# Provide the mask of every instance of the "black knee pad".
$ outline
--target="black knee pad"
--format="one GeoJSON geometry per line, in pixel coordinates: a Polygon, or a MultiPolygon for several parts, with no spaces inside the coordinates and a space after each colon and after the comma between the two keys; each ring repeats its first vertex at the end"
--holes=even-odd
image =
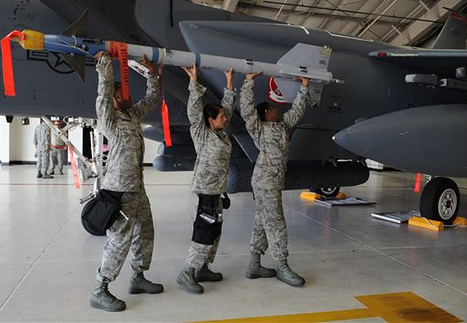
{"type": "Polygon", "coordinates": [[[220,236],[221,232],[222,224],[224,222],[220,222],[206,214],[198,213],[194,222],[193,226],[193,230],[192,241],[202,244],[207,245],[212,245],[216,239],[220,236]]]}

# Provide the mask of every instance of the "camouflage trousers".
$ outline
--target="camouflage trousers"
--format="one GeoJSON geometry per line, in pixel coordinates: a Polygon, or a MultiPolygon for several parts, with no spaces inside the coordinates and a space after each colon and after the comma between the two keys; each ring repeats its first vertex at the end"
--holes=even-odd
{"type": "Polygon", "coordinates": [[[51,148],[50,155],[50,162],[49,173],[55,170],[55,166],[57,166],[59,171],[62,171],[65,160],[65,155],[67,151],[68,150],[64,149],[51,148]]]}
{"type": "Polygon", "coordinates": [[[214,242],[213,245],[205,245],[191,241],[189,248],[188,255],[186,262],[188,266],[199,270],[204,264],[208,264],[213,263],[216,255],[220,239],[220,235],[214,242]]]}
{"type": "Polygon", "coordinates": [[[255,219],[252,232],[252,236],[250,242],[250,251],[253,253],[264,254],[268,247],[270,246],[272,258],[276,260],[283,260],[288,257],[287,238],[287,233],[286,224],[283,212],[282,199],[282,190],[269,190],[259,189],[253,186],[255,197],[256,210],[255,219]]]}
{"type": "Polygon", "coordinates": [[[128,218],[127,221],[124,216],[119,216],[112,226],[107,231],[107,240],[104,247],[101,267],[97,271],[97,280],[102,282],[105,277],[109,281],[114,281],[119,274],[129,251],[131,251],[131,255],[130,264],[134,272],[138,272],[145,271],[149,269],[152,257],[154,245],[154,225],[148,196],[143,188],[140,192],[124,192],[121,199],[121,204],[122,210],[128,218]]]}
{"type": "MultiPolygon", "coordinates": [[[[189,267],[195,268],[197,270],[201,268],[204,264],[213,263],[216,255],[221,236],[220,234],[219,237],[214,241],[212,245],[206,245],[191,241],[188,252],[186,263],[189,267]]],[[[193,194],[192,203],[195,210],[197,210],[199,199],[197,194],[193,194]]],[[[221,208],[222,203],[220,203],[220,208],[219,213],[223,213],[222,206],[221,208]]],[[[195,216],[191,217],[194,222],[196,215],[196,211],[195,216]]]]}
{"type": "Polygon", "coordinates": [[[44,175],[47,174],[47,173],[49,166],[50,150],[37,150],[37,171],[42,173],[40,174],[44,175]]]}

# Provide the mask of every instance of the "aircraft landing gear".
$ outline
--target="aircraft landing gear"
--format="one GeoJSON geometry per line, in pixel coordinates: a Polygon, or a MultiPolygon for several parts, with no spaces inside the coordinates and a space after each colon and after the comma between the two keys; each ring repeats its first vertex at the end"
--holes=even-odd
{"type": "Polygon", "coordinates": [[[449,178],[437,177],[429,181],[423,190],[420,200],[420,211],[422,215],[430,219],[441,221],[445,224],[451,224],[456,217],[460,206],[460,193],[457,184],[449,178]]]}
{"type": "Polygon", "coordinates": [[[327,198],[336,197],[338,194],[340,190],[340,187],[322,187],[320,188],[310,188],[310,192],[311,191],[327,198]]]}

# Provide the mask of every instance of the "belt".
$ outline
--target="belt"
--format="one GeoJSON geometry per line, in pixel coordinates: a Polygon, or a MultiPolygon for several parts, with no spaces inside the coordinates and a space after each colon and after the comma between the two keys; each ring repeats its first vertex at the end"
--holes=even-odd
{"type": "Polygon", "coordinates": [[[59,146],[51,145],[52,148],[59,149],[64,149],[67,147],[65,146],[59,146]]]}

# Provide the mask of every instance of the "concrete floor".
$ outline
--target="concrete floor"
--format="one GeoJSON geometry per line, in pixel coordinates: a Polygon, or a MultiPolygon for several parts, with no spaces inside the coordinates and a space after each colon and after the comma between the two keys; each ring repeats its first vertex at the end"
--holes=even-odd
{"type": "MultiPolygon", "coordinates": [[[[69,321],[157,322],[211,320],[346,310],[364,308],[355,296],[402,292],[412,292],[462,320],[467,320],[467,228],[457,228],[438,233],[424,229],[398,225],[371,218],[370,212],[418,209],[418,196],[412,192],[414,175],[400,172],[373,172],[365,185],[343,189],[347,194],[378,202],[375,206],[327,207],[300,200],[298,191],[284,192],[284,206],[289,233],[290,265],[308,281],[304,288],[293,288],[275,279],[246,280],[244,274],[249,258],[249,238],[254,212],[254,205],[250,194],[232,194],[232,208],[226,212],[222,238],[218,258],[212,268],[223,273],[226,279],[219,283],[204,283],[205,293],[201,296],[187,294],[176,285],[175,278],[183,265],[191,235],[190,173],[160,173],[150,168],[145,171],[147,191],[151,201],[156,227],[156,246],[151,270],[146,274],[147,278],[165,284],[165,293],[158,295],[129,295],[126,291],[130,270],[125,266],[116,282],[111,284],[111,292],[127,302],[127,310],[119,313],[109,313],[91,308],[88,304],[105,238],[92,236],[85,232],[80,223],[81,207],[77,200],[89,192],[91,185],[85,185],[80,191],[74,188],[70,169],[51,180],[35,179],[35,166],[2,166],[0,170],[0,314],[0,321],[40,321],[44,322],[69,321]]],[[[384,322],[382,318],[353,319],[352,322],[384,322]]],[[[269,254],[262,261],[271,267],[274,263],[269,254]]],[[[467,215],[467,203],[463,202],[461,208],[467,215]]],[[[461,188],[464,201],[466,190],[461,188]]]]}

